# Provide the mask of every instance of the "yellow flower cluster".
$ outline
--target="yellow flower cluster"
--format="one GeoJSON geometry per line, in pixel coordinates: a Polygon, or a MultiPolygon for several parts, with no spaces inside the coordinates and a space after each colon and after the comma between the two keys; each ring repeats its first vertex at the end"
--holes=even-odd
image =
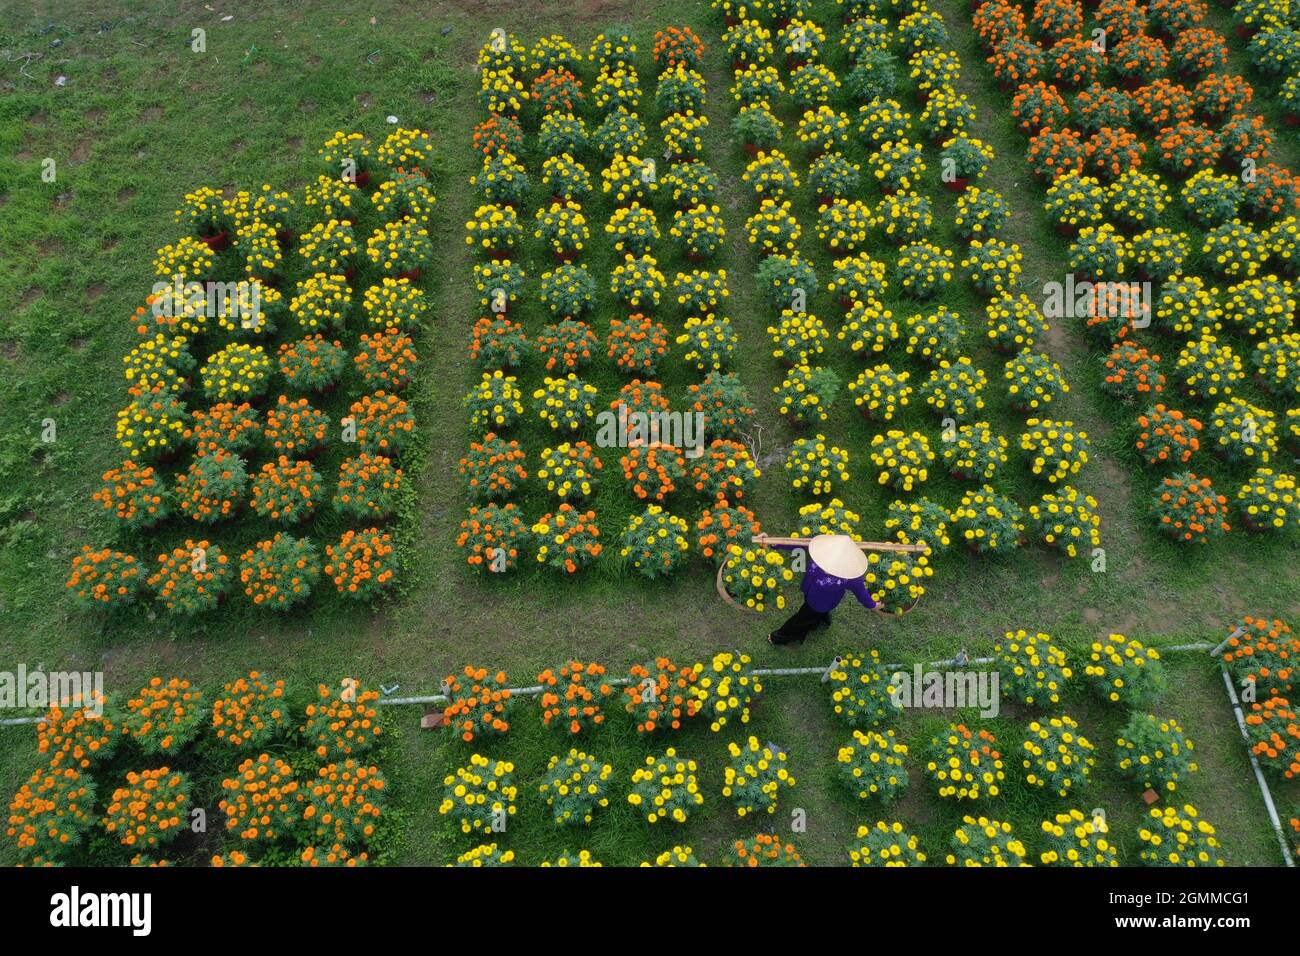
{"type": "Polygon", "coordinates": [[[794,311],[786,307],[782,312],[776,325],[769,325],[766,330],[773,342],[773,358],[794,363],[803,362],[824,352],[824,342],[829,340],[830,334],[821,320],[811,313],[794,311]]]}
{"type": "Polygon", "coordinates": [[[798,439],[794,443],[784,465],[791,478],[791,486],[795,490],[807,489],[813,496],[822,496],[831,492],[836,481],[847,482],[850,477],[848,469],[849,457],[846,450],[834,445],[828,445],[824,434],[818,433],[815,437],[798,439]]]}
{"type": "Polygon", "coordinates": [[[702,703],[701,712],[711,715],[710,729],[716,732],[726,725],[731,715],[737,714],[741,723],[748,723],[750,716],[749,706],[753,698],[763,691],[762,683],[750,673],[751,660],[747,655],[724,652],[714,656],[709,665],[697,664],[693,667],[699,677],[691,691],[702,703]]]}
{"type": "Polygon", "coordinates": [[[854,403],[866,417],[880,421],[890,422],[897,412],[908,405],[913,390],[908,383],[910,375],[907,371],[895,372],[888,363],[865,368],[853,382],[849,383],[848,390],[854,399],[854,403]]]}
{"type": "Polygon", "coordinates": [[[871,460],[879,471],[877,479],[880,484],[886,484],[906,492],[928,479],[929,469],[936,458],[925,435],[917,431],[907,433],[900,430],[890,430],[885,433],[875,435],[871,443],[871,460]]]}
{"type": "Polygon", "coordinates": [[[315,331],[328,327],[336,327],[342,325],[351,301],[351,290],[344,275],[318,272],[299,283],[289,305],[289,310],[304,331],[315,331]]]}
{"type": "Polygon", "coordinates": [[[660,820],[670,820],[676,823],[685,823],[692,809],[703,805],[704,799],[696,777],[697,766],[695,760],[679,757],[675,749],[670,747],[660,757],[648,756],[645,760],[645,766],[635,770],[632,776],[632,789],[627,798],[630,804],[645,811],[647,821],[652,824],[660,820]]]}
{"type": "Polygon", "coordinates": [[[479,754],[473,754],[468,765],[457,769],[444,778],[444,796],[438,808],[439,815],[456,814],[462,833],[501,832],[509,816],[515,815],[518,791],[513,781],[514,765],[506,761],[494,760],[479,754]]]}

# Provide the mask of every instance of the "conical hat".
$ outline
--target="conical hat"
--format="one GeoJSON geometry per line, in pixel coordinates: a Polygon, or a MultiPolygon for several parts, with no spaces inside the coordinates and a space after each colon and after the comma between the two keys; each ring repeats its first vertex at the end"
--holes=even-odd
{"type": "Polygon", "coordinates": [[[833,576],[851,579],[862,577],[868,569],[868,561],[866,556],[853,539],[846,535],[821,534],[813,538],[809,546],[809,554],[816,565],[833,576]]]}

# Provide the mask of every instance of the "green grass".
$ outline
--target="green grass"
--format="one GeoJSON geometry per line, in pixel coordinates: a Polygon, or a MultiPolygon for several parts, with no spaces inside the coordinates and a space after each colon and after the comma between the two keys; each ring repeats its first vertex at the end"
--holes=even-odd
{"type": "MultiPolygon", "coordinates": [[[[598,31],[625,24],[640,42],[648,109],[653,88],[647,52],[656,27],[688,23],[706,40],[710,123],[705,157],[723,175],[728,241],[719,263],[731,275],[732,315],[742,338],[736,364],[756,400],[767,452],[787,448],[793,432],[776,417],[770,390],[782,377],[768,350],[766,313],[750,278],[754,264],[741,236],[750,201],[739,181],[745,159],[728,131],[732,110],[715,21],[695,3],[567,9],[562,22],[538,5],[484,3],[470,12],[448,4],[378,3],[366,14],[330,0],[302,4],[266,3],[224,22],[197,3],[164,13],[143,2],[83,7],[55,22],[37,5],[23,6],[0,32],[0,48],[42,54],[25,68],[6,60],[0,84],[0,425],[0,661],[103,668],[110,694],[128,694],[154,673],[182,674],[211,689],[253,667],[305,684],[351,674],[420,694],[466,662],[504,667],[517,685],[568,655],[603,661],[613,669],[662,652],[684,661],[742,648],[764,665],[822,665],[841,646],[876,646],[887,658],[947,658],[960,645],[979,655],[1007,627],[1037,627],[1075,645],[1111,630],[1174,641],[1218,636],[1239,613],[1256,611],[1294,618],[1300,606],[1292,544],[1235,537],[1191,554],[1155,537],[1145,513],[1147,486],[1124,453],[1120,419],[1097,395],[1092,347],[1072,329],[1057,329],[1048,347],[1074,386],[1063,413],[1092,434],[1099,452],[1078,484],[1100,498],[1109,571],[1101,576],[1032,546],[1010,559],[978,559],[956,551],[938,560],[929,593],[912,615],[885,622],[844,609],[833,637],[778,653],[760,642],[768,623],[722,606],[702,563],[669,583],[647,584],[606,565],[572,583],[532,571],[503,579],[473,577],[453,543],[466,503],[454,468],[472,437],[460,399],[478,375],[465,351],[476,308],[462,226],[475,206],[468,132],[480,114],[472,62],[490,26],[501,25],[527,40],[559,29],[583,48],[598,31]],[[423,367],[413,391],[420,427],[414,500],[398,526],[406,561],[401,592],[374,608],[354,609],[325,594],[285,618],[227,609],[189,625],[141,613],[105,622],[74,613],[62,592],[67,563],[83,543],[111,540],[111,529],[88,500],[102,472],[119,461],[112,416],[125,399],[117,368],[133,337],[128,320],[150,284],[153,249],[176,235],[171,214],[182,193],[198,185],[299,187],[316,174],[315,147],[337,128],[383,137],[388,114],[440,132],[443,161],[433,224],[440,256],[423,280],[436,308],[417,339],[423,367]],[[195,26],[207,29],[207,55],[192,54],[185,43],[195,26]],[[38,440],[43,418],[55,417],[60,440],[49,446],[38,440]],[[45,156],[59,163],[56,184],[39,179],[45,156]]],[[[830,723],[816,688],[773,680],[753,731],[790,749],[811,825],[799,845],[811,862],[837,862],[860,814],[830,785],[831,759],[843,731],[830,723]]],[[[1235,860],[1275,861],[1216,675],[1192,672],[1172,708],[1199,744],[1214,739],[1214,771],[1188,792],[1222,831],[1235,860]]],[[[989,89],[962,5],[939,2],[964,65],[963,87],[979,110],[973,132],[999,151],[988,183],[1004,193],[1015,215],[1004,233],[1024,250],[1026,289],[1061,274],[1065,248],[1047,236],[1002,96],[989,89]]],[[[435,815],[442,775],[465,758],[461,747],[415,729],[415,714],[404,709],[389,716],[401,729],[385,755],[407,826],[395,838],[395,858],[405,863],[439,863],[464,846],[435,815]]],[[[823,430],[852,447],[854,481],[842,496],[874,534],[889,500],[874,484],[864,453],[871,431],[843,400],[823,430]]],[[[680,744],[703,762],[711,807],[683,834],[707,860],[741,831],[715,797],[725,741],[694,730],[680,744]]],[[[667,832],[645,833],[618,804],[589,843],[598,858],[628,863],[677,841],[667,832]]],[[[796,503],[775,460],[750,501],[770,532],[792,529],[796,503]]],[[[503,748],[529,780],[561,746],[525,714],[503,748]]],[[[29,728],[0,730],[0,791],[12,792],[35,764],[29,728]]],[[[642,750],[615,720],[588,747],[614,765],[621,785],[642,750]]],[[[950,809],[908,797],[924,844],[938,853],[952,824],[950,809]]],[[[510,840],[528,863],[559,850],[545,826],[517,826],[510,840]]],[[[632,509],[620,492],[597,502],[608,537],[632,509]]],[[[943,244],[958,247],[946,230],[952,198],[936,190],[932,198],[943,244]]],[[[695,376],[675,358],[665,364],[664,384],[679,390],[695,376]]],[[[968,314],[978,303],[957,282],[939,299],[968,314]]],[[[1043,492],[1012,468],[1007,486],[1026,502],[1043,492]]],[[[828,275],[807,214],[801,249],[828,275]]],[[[1002,360],[977,351],[996,401],[1002,360]]],[[[832,342],[830,362],[847,381],[856,375],[855,363],[832,342]]],[[[552,436],[530,424],[519,435],[534,453],[552,436]]],[[[1134,794],[1114,788],[1116,815],[1136,813],[1134,794]]],[[[1013,416],[994,401],[994,426],[1014,437],[1013,416]]],[[[616,378],[598,367],[592,377],[609,401],[616,378]]],[[[810,308],[830,323],[837,314],[823,295],[810,308]]],[[[919,721],[907,731],[915,748],[933,731],[919,721]]],[[[957,487],[938,481],[928,494],[951,502],[957,487]]],[[[597,247],[588,262],[599,278],[609,253],[597,247]]],[[[1040,808],[1028,804],[1015,823],[1031,827],[1040,808]]],[[[1096,741],[1110,731],[1078,712],[1096,741]]],[[[604,290],[596,327],[615,312],[604,290]]],[[[524,498],[526,514],[540,513],[541,498],[524,498]]],[[[907,427],[934,424],[914,410],[907,427]]],[[[607,491],[621,481],[606,465],[607,491]]]]}

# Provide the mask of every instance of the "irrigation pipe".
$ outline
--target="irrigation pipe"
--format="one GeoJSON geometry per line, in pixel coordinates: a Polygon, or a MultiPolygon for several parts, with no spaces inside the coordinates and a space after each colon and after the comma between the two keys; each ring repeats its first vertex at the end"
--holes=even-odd
{"type": "MultiPolygon", "coordinates": [[[[840,662],[838,658],[825,667],[761,668],[750,671],[754,676],[772,677],[817,676],[825,680],[831,668],[840,662]]],[[[382,706],[446,704],[449,698],[443,693],[436,694],[379,699],[377,703],[382,706]]],[[[1184,652],[1210,650],[1215,645],[1200,642],[1173,646],[1157,649],[1169,652],[1184,652]]],[[[536,696],[546,690],[541,684],[525,687],[507,689],[512,696],[536,696]]],[[[36,723],[42,718],[37,716],[0,719],[0,726],[12,726],[36,723]]],[[[993,663],[994,658],[976,658],[961,666],[981,666],[993,663]]],[[[615,678],[605,682],[611,686],[629,686],[633,681],[629,678],[615,678]]],[[[942,667],[954,665],[953,659],[927,662],[928,667],[942,667]]],[[[904,669],[907,665],[896,663],[883,666],[904,669]]]]}
{"type": "Polygon", "coordinates": [[[1247,754],[1251,765],[1272,826],[1280,846],[1285,865],[1294,869],[1295,864],[1282,827],[1270,789],[1253,750],[1238,697],[1225,664],[1221,662],[1220,669],[1241,736],[1246,745],[1247,754]]]}

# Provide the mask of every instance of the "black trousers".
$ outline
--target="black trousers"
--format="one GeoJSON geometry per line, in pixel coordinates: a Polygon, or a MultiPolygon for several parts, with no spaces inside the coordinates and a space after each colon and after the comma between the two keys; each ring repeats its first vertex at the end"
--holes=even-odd
{"type": "Polygon", "coordinates": [[[820,626],[829,626],[831,619],[829,612],[819,612],[812,609],[805,600],[799,610],[784,623],[777,631],[773,632],[772,641],[776,644],[784,644],[800,642],[806,638],[809,633],[820,626]]]}

